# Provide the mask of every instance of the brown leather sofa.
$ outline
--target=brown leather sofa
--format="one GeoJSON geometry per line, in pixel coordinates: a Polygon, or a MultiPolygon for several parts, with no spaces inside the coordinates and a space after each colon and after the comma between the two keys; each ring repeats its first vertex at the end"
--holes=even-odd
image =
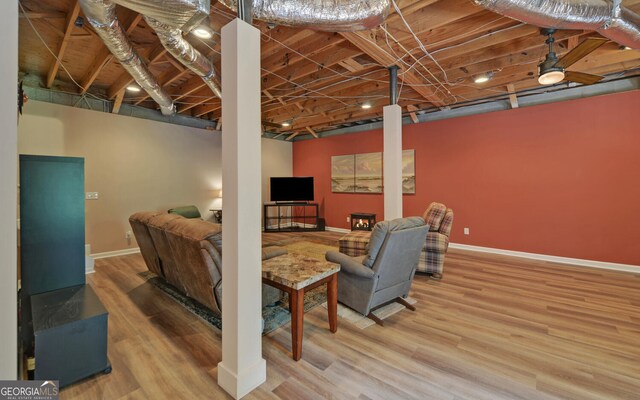
{"type": "MultiPolygon", "coordinates": [[[[188,219],[176,214],[169,214],[165,212],[139,212],[132,215],[129,220],[144,260],[149,270],[165,280],[189,297],[193,298],[219,315],[221,314],[222,286],[222,247],[222,225],[196,219],[188,219]]],[[[263,284],[263,306],[273,304],[281,298],[283,292],[263,284]]],[[[274,246],[263,248],[262,259],[268,259],[286,253],[286,249],[274,246]]]]}

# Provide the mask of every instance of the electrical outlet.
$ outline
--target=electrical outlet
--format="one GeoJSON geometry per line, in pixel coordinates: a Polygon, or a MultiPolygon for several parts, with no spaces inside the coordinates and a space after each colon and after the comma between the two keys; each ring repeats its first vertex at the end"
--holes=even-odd
{"type": "Polygon", "coordinates": [[[86,192],[85,197],[86,200],[97,200],[99,197],[99,193],[97,192],[86,192]]]}
{"type": "Polygon", "coordinates": [[[132,231],[127,231],[125,235],[125,239],[129,240],[130,238],[131,240],[132,235],[132,231]]]}
{"type": "Polygon", "coordinates": [[[346,219],[346,220],[349,224],[350,220],[350,216],[347,216],[346,219]]]}
{"type": "Polygon", "coordinates": [[[465,227],[464,230],[464,235],[470,235],[470,229],[467,227],[465,227]]]}

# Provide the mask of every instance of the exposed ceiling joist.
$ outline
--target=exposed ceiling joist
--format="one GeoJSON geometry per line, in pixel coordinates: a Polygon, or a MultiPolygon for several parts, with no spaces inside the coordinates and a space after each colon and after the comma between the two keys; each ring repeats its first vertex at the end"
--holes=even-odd
{"type": "Polygon", "coordinates": [[[409,113],[411,119],[413,123],[418,123],[419,121],[417,116],[415,112],[416,111],[419,109],[413,105],[407,105],[407,109],[409,113]]]}
{"type": "MultiPolygon", "coordinates": [[[[372,58],[382,66],[387,67],[397,64],[395,58],[376,43],[375,38],[367,37],[367,33],[363,32],[341,32],[342,36],[372,58]]],[[[435,91],[429,86],[425,86],[429,83],[420,78],[414,71],[404,71],[399,75],[399,79],[410,85],[416,85],[412,88],[427,100],[436,106],[442,106],[446,104],[435,91]]]]}
{"type": "Polygon", "coordinates": [[[507,89],[509,93],[509,97],[510,103],[512,109],[515,109],[519,107],[518,101],[515,88],[513,84],[511,83],[510,82],[507,86],[507,89]]]}
{"type": "Polygon", "coordinates": [[[78,1],[74,0],[73,5],[67,15],[64,32],[64,35],[58,49],[57,56],[53,61],[46,78],[46,87],[51,88],[60,67],[60,62],[63,58],[71,37],[72,32],[75,26],[75,22],[79,14],[80,6],[78,1]]]}

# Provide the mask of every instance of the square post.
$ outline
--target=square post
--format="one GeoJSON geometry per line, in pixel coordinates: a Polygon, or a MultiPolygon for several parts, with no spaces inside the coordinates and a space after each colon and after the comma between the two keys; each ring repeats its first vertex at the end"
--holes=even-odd
{"type": "Polygon", "coordinates": [[[239,18],[222,27],[222,80],[223,88],[222,110],[223,182],[225,209],[223,228],[222,283],[222,360],[218,365],[218,384],[236,399],[243,397],[266,380],[266,362],[262,357],[262,347],[261,218],[261,146],[260,31],[239,18]]]}
{"type": "Polygon", "coordinates": [[[400,106],[395,104],[383,107],[383,141],[384,145],[383,158],[384,207],[384,220],[389,220],[403,217],[402,190],[402,112],[400,106]]]}

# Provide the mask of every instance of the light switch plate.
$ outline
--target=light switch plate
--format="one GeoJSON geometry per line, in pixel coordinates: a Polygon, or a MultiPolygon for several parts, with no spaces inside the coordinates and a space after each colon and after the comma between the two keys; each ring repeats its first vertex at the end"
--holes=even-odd
{"type": "Polygon", "coordinates": [[[97,192],[86,192],[85,197],[86,200],[95,200],[99,199],[99,193],[97,192]]]}

